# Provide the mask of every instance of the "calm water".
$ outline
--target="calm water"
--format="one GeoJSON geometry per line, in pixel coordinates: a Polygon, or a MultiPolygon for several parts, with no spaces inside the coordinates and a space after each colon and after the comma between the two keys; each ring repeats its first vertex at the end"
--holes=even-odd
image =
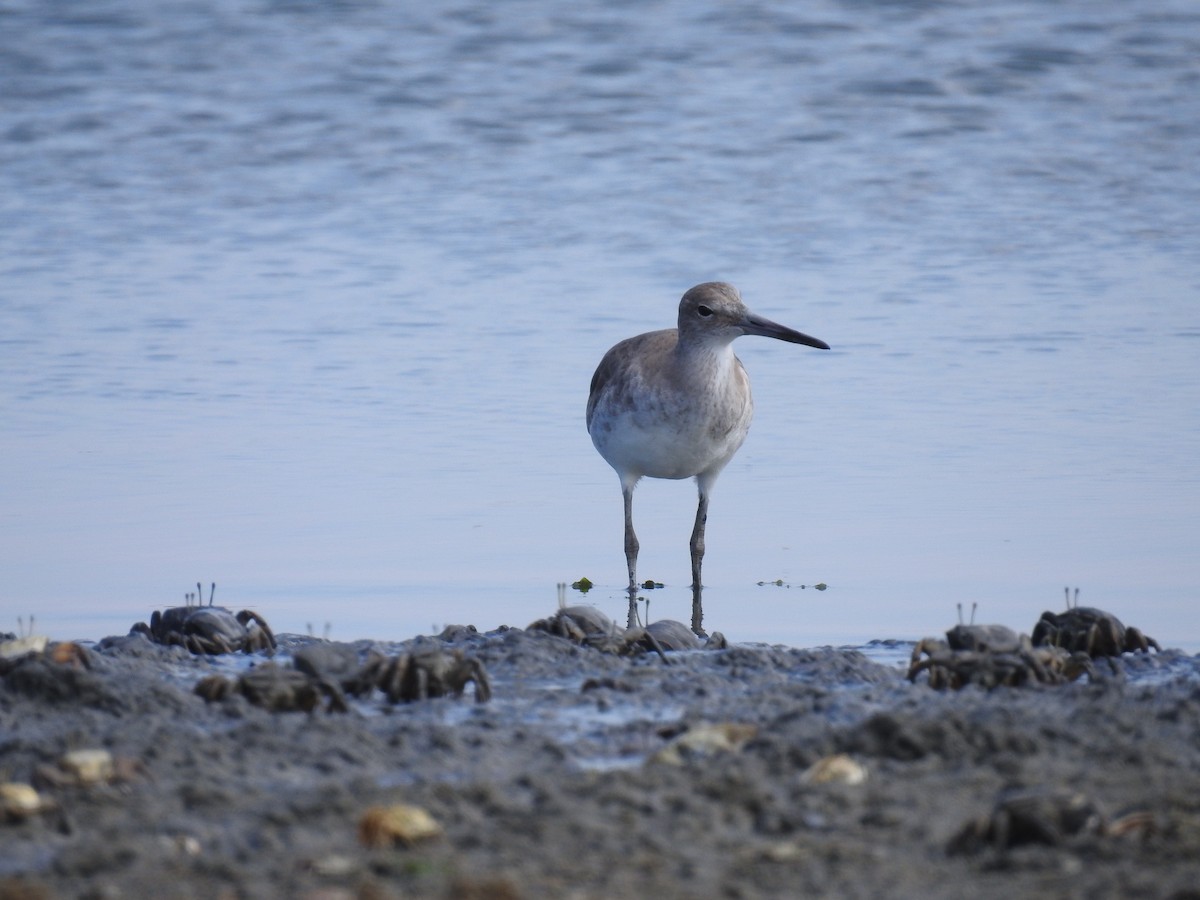
{"type": "MultiPolygon", "coordinates": [[[[0,12],[0,631],[32,612],[54,637],[101,637],[214,580],[219,601],[258,608],[278,630],[399,638],[451,622],[524,625],[554,609],[556,582],[592,578],[592,600],[619,616],[624,567],[618,479],[593,450],[582,423],[588,378],[605,349],[623,336],[672,324],[679,294],[702,280],[732,280],[756,311],[831,342],[830,354],[749,337],[736,345],[755,383],[758,414],[750,439],[716,486],[708,532],[706,623],[734,638],[804,645],[932,634],[953,622],[956,602],[980,603],[980,618],[1026,629],[1071,586],[1167,643],[1200,648],[1200,13],[1193,0],[777,3],[432,4],[225,0],[188,3],[14,0],[0,12]]],[[[668,584],[653,594],[652,615],[687,620],[692,484],[649,481],[636,495],[642,574],[668,584]]]]}

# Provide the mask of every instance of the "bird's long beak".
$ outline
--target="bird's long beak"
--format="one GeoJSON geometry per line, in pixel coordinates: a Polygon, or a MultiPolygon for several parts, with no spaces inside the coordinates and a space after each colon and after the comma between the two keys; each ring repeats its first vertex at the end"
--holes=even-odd
{"type": "Polygon", "coordinates": [[[752,313],[747,313],[741,324],[744,334],[763,336],[826,350],[831,349],[827,343],[817,338],[805,334],[752,313]]]}

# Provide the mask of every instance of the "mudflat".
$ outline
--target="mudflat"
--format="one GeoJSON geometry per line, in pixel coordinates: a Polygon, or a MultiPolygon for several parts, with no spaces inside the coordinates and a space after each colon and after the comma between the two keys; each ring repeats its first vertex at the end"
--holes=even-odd
{"type": "Polygon", "coordinates": [[[0,817],[0,897],[317,898],[511,898],[1022,897],[1039,896],[1200,898],[1200,659],[1175,650],[1124,655],[1119,666],[1067,684],[943,690],[904,677],[910,642],[813,649],[738,644],[721,650],[616,657],[547,633],[505,627],[486,633],[459,627],[438,638],[340,645],[346,657],[444,647],[480,662],[491,680],[491,700],[476,703],[472,693],[392,704],[379,692],[349,701],[349,712],[328,712],[325,696],[311,712],[272,712],[234,692],[206,701],[193,688],[209,675],[234,679],[269,662],[284,666],[319,639],[284,634],[276,651],[205,657],[136,636],[104,641],[83,651],[86,663],[32,657],[8,668],[0,684],[0,782],[30,786],[37,799],[0,817]],[[63,762],[68,753],[104,750],[105,768],[87,776],[63,762]]]}

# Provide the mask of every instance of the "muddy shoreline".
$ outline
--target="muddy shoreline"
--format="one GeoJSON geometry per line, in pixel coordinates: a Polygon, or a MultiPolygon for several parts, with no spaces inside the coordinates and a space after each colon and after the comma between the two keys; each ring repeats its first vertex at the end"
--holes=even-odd
{"type": "MultiPolygon", "coordinates": [[[[958,897],[1073,896],[1200,897],[1200,659],[1177,651],[1124,656],[1120,674],[1055,686],[940,691],[904,679],[905,641],[858,649],[749,646],[627,658],[602,654],[553,635],[506,628],[482,635],[462,628],[445,644],[478,658],[489,672],[493,698],[476,704],[470,695],[390,705],[380,695],[351,702],[350,713],[268,712],[235,695],[208,703],[191,690],[206,675],[236,676],[268,655],[199,657],[137,637],[102,643],[88,652],[90,670],[42,660],[12,669],[0,683],[0,781],[36,784],[47,809],[1,822],[0,897],[342,898],[435,897],[958,897]],[[998,830],[990,813],[1011,796],[1060,796],[1074,795],[1089,819],[1028,833],[1012,814],[998,830]],[[367,809],[418,806],[436,822],[438,833],[406,843],[365,846],[359,830],[367,809]],[[118,776],[90,784],[46,783],[46,771],[68,751],[103,748],[125,766],[118,776]],[[813,778],[814,763],[843,754],[866,778],[813,778]]],[[[282,663],[317,639],[285,634],[274,659],[282,663]]],[[[391,654],[411,644],[376,643],[391,654]]]]}

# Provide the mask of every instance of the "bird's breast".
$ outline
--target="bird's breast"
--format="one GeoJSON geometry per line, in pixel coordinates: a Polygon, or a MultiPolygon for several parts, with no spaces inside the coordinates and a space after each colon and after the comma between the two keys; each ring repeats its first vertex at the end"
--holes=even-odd
{"type": "Polygon", "coordinates": [[[745,440],[754,409],[745,372],[731,352],[726,359],[709,360],[707,365],[662,366],[656,371],[632,368],[607,381],[591,401],[588,430],[598,451],[620,474],[676,479],[691,477],[725,465],[745,440]]]}

